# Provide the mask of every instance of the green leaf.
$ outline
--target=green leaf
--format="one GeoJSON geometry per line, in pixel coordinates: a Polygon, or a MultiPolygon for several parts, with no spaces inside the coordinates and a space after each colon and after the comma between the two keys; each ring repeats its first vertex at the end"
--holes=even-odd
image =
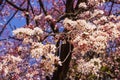
{"type": "Polygon", "coordinates": [[[103,67],[99,70],[105,72],[109,70],[110,69],[106,66],[101,66],[103,67]]]}

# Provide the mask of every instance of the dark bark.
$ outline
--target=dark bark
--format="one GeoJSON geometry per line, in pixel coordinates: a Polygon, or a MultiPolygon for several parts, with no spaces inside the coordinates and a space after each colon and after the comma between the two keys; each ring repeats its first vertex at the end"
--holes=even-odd
{"type": "Polygon", "coordinates": [[[45,15],[47,15],[47,11],[45,10],[43,2],[40,0],[39,0],[39,4],[43,11],[45,15]]]}
{"type": "Polygon", "coordinates": [[[66,13],[73,13],[73,10],[74,0],[66,0],[66,6],[65,4],[66,8],[66,13]]]}
{"type": "MultiPolygon", "coordinates": [[[[72,51],[73,47],[73,45],[67,41],[66,40],[66,44],[62,44],[61,47],[60,57],[61,61],[65,61],[64,60],[66,61],[64,62],[63,62],[62,66],[58,66],[58,68],[54,73],[52,79],[53,80],[65,80],[67,75],[67,73],[69,69],[69,65],[71,58],[71,54],[73,54],[69,51],[72,51]],[[64,59],[67,57],[65,56],[69,55],[66,60],[64,59]],[[70,52],[70,56],[69,54],[70,52]]],[[[58,43],[57,46],[59,46],[58,43]]],[[[58,42],[59,44],[59,41],[58,42]]],[[[59,52],[58,53],[59,55],[59,52]]]]}
{"type": "Polygon", "coordinates": [[[0,6],[3,2],[3,0],[0,0],[0,6]]]}

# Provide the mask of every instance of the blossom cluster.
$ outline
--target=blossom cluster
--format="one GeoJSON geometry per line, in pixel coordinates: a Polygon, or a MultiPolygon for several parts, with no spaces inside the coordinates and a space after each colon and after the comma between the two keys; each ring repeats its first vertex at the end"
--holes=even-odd
{"type": "Polygon", "coordinates": [[[85,61],[81,59],[82,60],[78,60],[78,67],[77,68],[79,72],[85,75],[90,74],[92,71],[92,75],[93,74],[97,75],[97,72],[100,70],[101,66],[101,60],[98,58],[94,58],[90,60],[91,61],[85,62],[85,61]]]}
{"type": "Polygon", "coordinates": [[[31,56],[34,58],[40,58],[41,56],[45,56],[49,53],[55,53],[56,51],[56,46],[52,44],[47,44],[45,45],[41,43],[37,43],[33,42],[31,48],[31,56]]]}
{"type": "Polygon", "coordinates": [[[58,56],[55,56],[56,48],[57,47],[53,44],[45,44],[33,42],[31,46],[31,48],[30,53],[33,58],[39,59],[40,57],[41,61],[40,59],[40,64],[39,65],[42,71],[42,73],[43,77],[48,76],[49,76],[49,77],[53,75],[53,73],[56,69],[55,65],[61,65],[61,62],[58,56]]]}
{"type": "Polygon", "coordinates": [[[70,64],[70,69],[68,74],[68,78],[72,80],[76,79],[74,78],[81,79],[86,79],[84,80],[88,79],[92,80],[90,79],[99,79],[97,80],[105,79],[109,79],[107,78],[112,79],[120,79],[120,69],[119,71],[120,66],[119,68],[120,62],[120,56],[119,51],[115,51],[117,52],[110,54],[108,57],[107,54],[103,55],[100,56],[102,57],[96,58],[95,57],[89,60],[88,61],[83,58],[83,56],[79,56],[80,59],[74,59],[76,58],[72,59],[72,60],[70,64]]]}
{"type": "Polygon", "coordinates": [[[59,65],[62,66],[62,62],[61,64],[59,57],[55,56],[54,54],[50,53],[51,54],[47,54],[45,57],[45,59],[42,59],[40,64],[39,65],[41,68],[43,77],[47,76],[52,77],[53,73],[56,69],[55,65],[59,65]]]}
{"type": "Polygon", "coordinates": [[[0,63],[0,73],[5,74],[2,76],[5,76],[9,74],[10,73],[15,73],[19,74],[20,72],[20,70],[17,65],[23,60],[19,57],[21,56],[16,56],[8,54],[6,55],[2,57],[1,56],[0,63]]]}
{"type": "Polygon", "coordinates": [[[39,35],[43,34],[43,30],[41,28],[37,27],[33,28],[35,29],[25,28],[19,28],[13,31],[13,33],[17,38],[22,39],[26,37],[27,36],[32,36],[39,35]]]}
{"type": "MultiPolygon", "coordinates": [[[[72,43],[76,46],[78,45],[78,48],[81,52],[83,54],[87,52],[88,51],[92,50],[98,53],[106,53],[106,48],[108,44],[109,39],[110,40],[113,40],[117,38],[119,38],[120,34],[119,29],[119,25],[120,23],[118,22],[115,23],[111,21],[110,22],[111,18],[106,18],[106,16],[101,16],[100,19],[94,20],[92,21],[94,22],[86,21],[88,20],[79,19],[75,21],[74,21],[70,19],[66,18],[63,22],[65,28],[70,31],[71,30],[72,30],[71,32],[72,34],[72,31],[76,30],[77,32],[77,34],[73,36],[72,37],[72,43]]],[[[96,16],[94,15],[98,16],[96,15],[100,16],[97,14],[102,14],[104,13],[99,11],[99,12],[92,15],[96,16]]],[[[119,20],[118,18],[116,21],[119,20]]],[[[75,48],[76,49],[77,47],[75,48]]]]}
{"type": "MultiPolygon", "coordinates": [[[[80,79],[84,80],[89,79],[89,80],[94,79],[99,79],[97,80],[106,79],[104,78],[108,79],[108,76],[103,76],[106,75],[111,75],[111,74],[115,76],[119,79],[119,77],[116,73],[116,71],[117,71],[118,75],[119,73],[118,67],[115,66],[119,64],[119,62],[116,62],[115,55],[117,55],[118,55],[119,51],[120,48],[118,48],[120,41],[119,42],[120,34],[120,17],[118,16],[112,15],[108,16],[104,15],[106,13],[101,10],[97,9],[94,9],[93,13],[89,11],[85,12],[85,14],[80,14],[79,16],[80,18],[76,20],[67,18],[63,21],[64,28],[68,30],[68,34],[71,38],[71,43],[72,43],[74,47],[72,55],[72,60],[70,64],[70,69],[68,75],[68,79],[72,80],[76,79],[80,79]],[[113,48],[114,47],[114,52],[118,50],[118,53],[116,54],[115,52],[114,56],[114,60],[111,56],[110,58],[111,55],[113,56],[111,49],[113,50],[113,48]],[[111,46],[110,41],[114,42],[116,42],[111,44],[114,45],[111,47],[111,46]],[[85,55],[86,56],[88,60],[84,59],[85,55]],[[113,66],[117,70],[113,70],[113,66]],[[110,47],[110,48],[108,51],[107,49],[110,47]],[[110,55],[109,51],[111,51],[111,53],[110,55]],[[111,64],[112,66],[110,66],[111,64]],[[105,71],[104,69],[105,67],[105,71]],[[90,52],[91,51],[93,52],[90,52]],[[113,71],[113,74],[112,73],[113,71]]],[[[81,4],[80,7],[85,7],[85,5],[81,4]]],[[[112,77],[112,76],[111,77],[114,79],[116,79],[112,77]]]]}
{"type": "MultiPolygon", "coordinates": [[[[75,78],[76,75],[79,75],[76,77],[81,78],[83,77],[81,75],[87,76],[93,74],[91,75],[99,76],[99,73],[102,66],[101,64],[102,60],[99,59],[101,58],[94,58],[89,61],[85,61],[84,59],[80,59],[75,62],[78,64],[73,64],[69,65],[71,66],[69,75],[70,75],[72,76],[68,76],[71,80],[75,78]]],[[[73,59],[73,61],[74,61],[74,60],[73,59]]]]}
{"type": "Polygon", "coordinates": [[[13,76],[15,80],[16,78],[20,80],[21,79],[29,79],[27,80],[35,79],[37,75],[40,79],[44,80],[46,76],[52,77],[53,76],[53,72],[56,70],[58,65],[62,66],[62,64],[58,56],[55,55],[57,49],[56,48],[55,44],[48,43],[44,44],[40,41],[40,39],[42,36],[44,36],[44,32],[39,28],[37,27],[32,29],[28,28],[19,28],[13,31],[13,32],[16,37],[16,38],[21,39],[22,43],[22,44],[17,47],[16,50],[16,54],[6,54],[5,56],[1,57],[0,58],[0,74],[3,75],[3,80],[6,77],[7,80],[10,74],[12,78],[13,76]],[[36,60],[37,61],[33,64],[35,65],[30,66],[29,59],[31,59],[31,58],[36,60]],[[22,74],[21,76],[19,75],[24,73],[24,76],[22,74]],[[37,37],[41,37],[39,38],[37,37]],[[31,72],[32,70],[32,74],[31,72]]]}
{"type": "MultiPolygon", "coordinates": [[[[42,76],[52,76],[52,75],[54,71],[55,69],[56,71],[56,66],[54,65],[61,65],[61,62],[58,56],[55,55],[56,49],[56,48],[55,44],[49,44],[51,43],[43,44],[40,42],[39,43],[39,39],[38,37],[40,37],[44,35],[42,30],[39,28],[37,27],[33,29],[27,28],[21,28],[17,29],[14,31],[12,32],[17,36],[15,37],[23,39],[23,45],[25,45],[29,44],[29,45],[25,47],[26,46],[22,46],[18,47],[18,51],[21,52],[23,52],[23,50],[26,48],[28,52],[26,53],[30,54],[31,57],[36,59],[36,61],[37,59],[39,64],[38,66],[40,67],[42,74],[42,76]],[[37,38],[33,38],[37,36],[38,36],[37,38]]],[[[20,53],[22,54],[24,54],[22,53],[20,53]]],[[[27,51],[24,51],[25,52],[27,51]]]]}

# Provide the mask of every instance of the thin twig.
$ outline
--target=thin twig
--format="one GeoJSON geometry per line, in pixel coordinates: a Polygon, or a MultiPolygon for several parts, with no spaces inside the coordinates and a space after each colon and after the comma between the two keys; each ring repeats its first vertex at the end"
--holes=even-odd
{"type": "MultiPolygon", "coordinates": [[[[29,4],[32,12],[33,16],[35,16],[34,10],[31,4],[32,3],[29,4]]],[[[36,26],[38,26],[38,24],[37,20],[35,20],[36,26]]]]}
{"type": "MultiPolygon", "coordinates": [[[[19,7],[8,0],[5,1],[16,9],[22,11],[26,11],[26,9],[19,7]]],[[[24,2],[25,2],[25,1],[24,0],[24,2]]]]}
{"type": "Polygon", "coordinates": [[[1,6],[0,4],[1,9],[0,7],[0,12],[2,12],[2,10],[3,10],[6,3],[6,2],[5,0],[2,4],[1,6]]]}
{"type": "Polygon", "coordinates": [[[18,9],[7,22],[3,27],[1,31],[0,32],[0,36],[1,36],[9,22],[12,20],[18,11],[18,9]]]}
{"type": "MultiPolygon", "coordinates": [[[[16,10],[15,12],[7,22],[3,27],[1,31],[0,32],[0,36],[1,36],[9,22],[11,21],[19,10],[16,10]]],[[[25,2],[25,1],[20,5],[21,7],[25,2]]]]}
{"type": "Polygon", "coordinates": [[[22,41],[22,39],[18,39],[14,37],[8,36],[8,38],[0,39],[0,41],[5,41],[9,39],[17,40],[18,41],[22,41]]]}
{"type": "Polygon", "coordinates": [[[43,11],[45,15],[47,15],[47,11],[45,10],[43,2],[40,0],[39,0],[39,4],[43,11]]]}
{"type": "MultiPolygon", "coordinates": [[[[55,24],[50,20],[46,22],[48,22],[49,23],[51,28],[54,33],[58,32],[58,30],[53,29],[55,28],[55,24]]],[[[45,15],[46,17],[47,15],[47,11],[45,10],[43,2],[40,0],[39,0],[39,4],[41,8],[40,9],[42,8],[43,12],[45,15]]]]}
{"type": "Polygon", "coordinates": [[[60,53],[61,53],[61,49],[62,41],[60,39],[59,46],[59,58],[61,56],[60,53]]]}
{"type": "Polygon", "coordinates": [[[30,0],[27,0],[27,5],[26,12],[27,10],[26,19],[26,24],[29,25],[29,10],[30,0]]]}
{"type": "Polygon", "coordinates": [[[110,16],[110,15],[112,11],[112,9],[114,5],[114,0],[112,0],[112,2],[109,12],[108,16],[110,16]]]}

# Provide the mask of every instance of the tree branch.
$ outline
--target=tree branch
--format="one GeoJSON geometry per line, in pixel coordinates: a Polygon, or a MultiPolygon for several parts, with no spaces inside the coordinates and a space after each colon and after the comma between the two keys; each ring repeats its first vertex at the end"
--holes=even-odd
{"type": "Polygon", "coordinates": [[[85,8],[87,9],[81,8],[77,10],[73,13],[66,13],[59,17],[56,21],[57,22],[58,22],[66,18],[67,16],[68,18],[72,17],[72,20],[74,18],[79,14],[89,10],[90,9],[92,8],[85,8]]]}
{"type": "Polygon", "coordinates": [[[5,1],[16,9],[22,11],[26,11],[26,9],[24,9],[20,7],[19,7],[8,0],[5,1]]]}
{"type": "MultiPolygon", "coordinates": [[[[58,66],[58,69],[55,71],[51,80],[65,80],[67,75],[68,69],[69,71],[69,66],[71,58],[72,53],[70,52],[73,50],[73,46],[70,42],[66,40],[66,43],[61,45],[61,49],[60,53],[61,51],[60,56],[61,61],[63,61],[62,64],[62,66],[58,66]]],[[[57,47],[59,47],[59,45],[60,39],[57,43],[57,47]]],[[[57,52],[58,54],[59,56],[59,51],[57,52]]]]}
{"type": "MultiPolygon", "coordinates": [[[[51,21],[47,21],[50,25],[51,28],[54,33],[57,33],[59,31],[54,29],[55,28],[55,24],[51,21]]],[[[47,11],[45,10],[43,2],[40,0],[39,0],[39,4],[42,9],[44,14],[45,14],[46,17],[47,15],[47,11]]]]}
{"type": "Polygon", "coordinates": [[[29,25],[29,10],[30,0],[27,0],[27,7],[26,12],[27,10],[26,19],[26,24],[29,25]]]}
{"type": "Polygon", "coordinates": [[[71,47],[72,45],[70,43],[69,47],[69,51],[67,55],[63,61],[62,62],[62,63],[66,62],[66,61],[70,55],[71,53],[71,49],[72,51],[71,47]]]}
{"type": "Polygon", "coordinates": [[[0,6],[3,2],[3,0],[0,0],[0,6]]]}
{"type": "Polygon", "coordinates": [[[69,13],[73,12],[73,10],[74,0],[66,0],[66,6],[65,4],[66,8],[66,11],[64,12],[69,13]]]}
{"type": "Polygon", "coordinates": [[[39,4],[43,11],[45,15],[47,15],[47,11],[45,10],[43,2],[40,0],[39,0],[39,4]]]}
{"type": "MultiPolygon", "coordinates": [[[[30,2],[30,7],[33,15],[35,16],[34,10],[30,2]]],[[[36,26],[38,26],[38,23],[36,19],[35,22],[36,26]]]]}
{"type": "Polygon", "coordinates": [[[23,41],[24,40],[20,39],[14,37],[8,36],[8,38],[6,39],[7,38],[3,39],[0,39],[0,41],[4,41],[9,39],[11,39],[19,41],[23,41]]]}
{"type": "MultiPolygon", "coordinates": [[[[3,27],[1,31],[0,32],[0,36],[1,36],[9,22],[11,21],[19,10],[16,10],[15,12],[7,22],[3,27]]],[[[21,7],[25,2],[25,1],[20,5],[21,7]]]]}
{"type": "Polygon", "coordinates": [[[2,10],[3,10],[6,3],[6,1],[2,2],[2,4],[0,6],[0,12],[2,12],[2,10]]]}
{"type": "Polygon", "coordinates": [[[112,3],[110,8],[108,16],[110,16],[110,15],[112,11],[112,9],[114,5],[114,0],[111,0],[112,3]]]}
{"type": "Polygon", "coordinates": [[[18,11],[18,9],[7,22],[3,27],[1,31],[0,32],[0,36],[1,36],[9,22],[12,20],[18,11]]]}

